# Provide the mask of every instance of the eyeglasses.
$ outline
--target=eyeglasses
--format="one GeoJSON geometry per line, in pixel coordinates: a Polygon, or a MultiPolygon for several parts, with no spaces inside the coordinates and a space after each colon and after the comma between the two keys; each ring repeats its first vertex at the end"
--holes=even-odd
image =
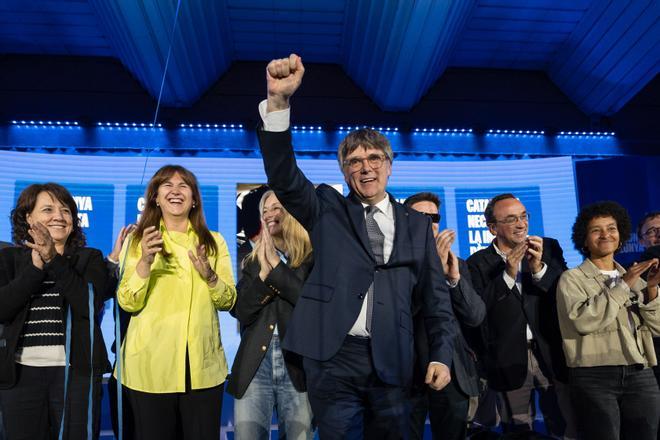
{"type": "Polygon", "coordinates": [[[437,213],[432,213],[422,212],[422,214],[423,214],[431,219],[432,223],[439,223],[440,219],[440,215],[437,213]]]}
{"type": "Polygon", "coordinates": [[[642,234],[642,236],[648,238],[652,237],[657,236],[660,234],[660,228],[656,227],[651,227],[642,234]]]}
{"type": "Polygon", "coordinates": [[[353,172],[361,170],[363,167],[364,161],[366,160],[372,169],[377,169],[381,167],[387,157],[385,155],[377,154],[372,154],[365,158],[357,157],[350,158],[343,161],[343,166],[349,169],[349,171],[353,172]]]}
{"type": "Polygon", "coordinates": [[[496,220],[496,223],[501,223],[507,225],[511,225],[516,223],[519,221],[526,223],[528,222],[530,218],[530,214],[528,213],[522,214],[524,215],[518,216],[512,215],[508,216],[501,220],[496,220]]]}

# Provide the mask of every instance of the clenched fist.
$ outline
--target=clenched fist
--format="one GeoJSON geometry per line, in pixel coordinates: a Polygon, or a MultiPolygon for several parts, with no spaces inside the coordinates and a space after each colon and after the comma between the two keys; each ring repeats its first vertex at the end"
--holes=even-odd
{"type": "Polygon", "coordinates": [[[289,107],[289,99],[300,86],[305,70],[300,57],[295,54],[291,54],[288,58],[276,59],[271,61],[267,66],[266,72],[267,84],[267,112],[283,110],[289,107]]]}

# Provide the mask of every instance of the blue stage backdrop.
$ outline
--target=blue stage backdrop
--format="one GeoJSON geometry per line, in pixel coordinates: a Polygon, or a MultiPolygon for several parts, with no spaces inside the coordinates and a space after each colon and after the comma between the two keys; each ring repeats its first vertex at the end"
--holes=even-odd
{"type": "MultiPolygon", "coordinates": [[[[211,228],[219,231],[226,239],[235,265],[236,245],[236,192],[238,183],[266,181],[261,160],[250,158],[221,158],[159,157],[149,159],[145,166],[145,158],[138,156],[95,156],[30,153],[1,151],[0,160],[0,240],[10,241],[11,235],[9,216],[18,194],[28,183],[54,181],[67,186],[76,199],[89,244],[102,250],[107,255],[120,228],[130,222],[135,222],[144,202],[141,198],[148,178],[161,166],[170,163],[182,164],[196,174],[202,186],[205,212],[211,228]]],[[[563,246],[569,267],[582,261],[570,242],[570,231],[577,212],[576,192],[572,159],[567,157],[544,159],[485,161],[394,161],[389,187],[392,194],[401,201],[411,194],[421,191],[434,191],[442,198],[441,226],[456,229],[458,233],[453,250],[463,258],[488,244],[490,236],[483,220],[483,211],[489,198],[498,193],[511,191],[525,203],[531,215],[530,233],[557,238],[563,246]]],[[[298,162],[313,183],[338,183],[344,181],[335,160],[306,160],[298,162]]],[[[235,319],[223,311],[220,315],[222,337],[228,360],[231,365],[240,340],[235,319]]],[[[102,328],[109,348],[113,338],[112,312],[106,310],[102,328]]]]}

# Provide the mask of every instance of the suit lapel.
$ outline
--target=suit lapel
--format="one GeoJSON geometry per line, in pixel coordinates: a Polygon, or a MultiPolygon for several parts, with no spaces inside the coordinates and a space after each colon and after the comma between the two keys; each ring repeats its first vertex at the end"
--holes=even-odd
{"type": "Polygon", "coordinates": [[[487,251],[485,254],[485,263],[487,268],[498,268],[501,266],[502,270],[505,268],[505,263],[500,255],[496,251],[492,243],[487,249],[487,251]]]}
{"type": "Polygon", "coordinates": [[[526,289],[530,287],[532,282],[531,270],[527,259],[526,256],[524,256],[521,263],[521,284],[526,287],[523,287],[526,289]]]}
{"type": "Polygon", "coordinates": [[[372,260],[375,260],[369,240],[366,228],[366,224],[364,210],[362,204],[352,191],[347,198],[347,206],[349,217],[355,233],[363,247],[372,260]]]}
{"type": "Polygon", "coordinates": [[[408,213],[404,207],[396,201],[388,194],[390,198],[390,202],[392,205],[394,216],[394,237],[393,248],[388,263],[392,263],[397,257],[397,255],[402,246],[408,236],[407,233],[409,230],[409,220],[408,213]]]}

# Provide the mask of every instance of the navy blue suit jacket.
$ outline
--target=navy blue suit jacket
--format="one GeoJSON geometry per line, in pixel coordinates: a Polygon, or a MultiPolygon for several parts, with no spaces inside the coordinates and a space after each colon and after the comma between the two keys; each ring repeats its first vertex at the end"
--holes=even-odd
{"type": "Polygon", "coordinates": [[[358,316],[367,290],[373,280],[375,293],[371,337],[371,349],[376,373],[381,380],[392,385],[407,385],[411,382],[414,360],[412,305],[414,296],[423,304],[423,314],[429,338],[429,358],[451,367],[455,326],[449,294],[433,240],[430,221],[424,216],[396,202],[391,197],[395,219],[394,245],[388,263],[377,265],[370,246],[362,203],[354,196],[345,197],[330,186],[322,184],[316,189],[296,165],[289,131],[278,133],[259,130],[258,135],[269,185],[287,210],[308,230],[314,250],[315,264],[295,307],[283,345],[286,349],[315,360],[326,361],[337,353],[358,316]]]}

